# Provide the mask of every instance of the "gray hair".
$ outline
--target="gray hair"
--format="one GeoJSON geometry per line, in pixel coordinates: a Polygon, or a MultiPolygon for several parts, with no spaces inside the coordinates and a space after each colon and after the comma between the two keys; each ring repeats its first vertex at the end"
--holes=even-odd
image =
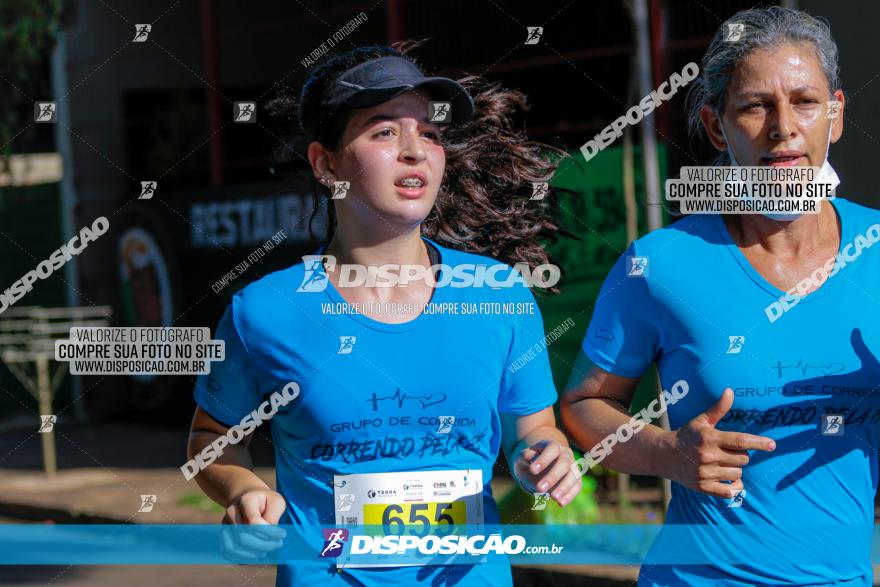
{"type": "MultiPolygon", "coordinates": [[[[815,17],[803,11],[783,7],[774,6],[744,10],[736,13],[719,27],[704,54],[701,64],[701,76],[692,82],[687,96],[688,130],[691,137],[705,137],[705,130],[699,118],[703,105],[709,105],[718,112],[722,112],[726,102],[728,85],[741,60],[755,50],[776,48],[786,43],[812,43],[831,92],[841,88],[838,60],[838,48],[832,37],[828,22],[820,17],[815,17]],[[738,40],[732,41],[725,40],[733,29],[728,25],[742,25],[742,31],[738,40]]],[[[714,164],[729,164],[728,156],[724,152],[714,164]]]]}

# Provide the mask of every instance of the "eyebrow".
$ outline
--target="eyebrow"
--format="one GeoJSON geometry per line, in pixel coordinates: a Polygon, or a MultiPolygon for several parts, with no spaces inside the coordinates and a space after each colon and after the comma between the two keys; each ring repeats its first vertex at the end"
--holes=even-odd
{"type": "MultiPolygon", "coordinates": [[[[397,120],[401,116],[397,116],[388,114],[375,114],[366,120],[360,127],[363,128],[380,121],[397,120]]],[[[434,124],[426,115],[420,122],[434,124]]]]}
{"type": "MultiPolygon", "coordinates": [[[[734,94],[735,97],[771,97],[774,95],[770,92],[752,91],[746,91],[740,92],[734,94]]],[[[808,91],[822,91],[818,88],[811,85],[801,85],[791,90],[791,93],[802,93],[808,91]]]]}

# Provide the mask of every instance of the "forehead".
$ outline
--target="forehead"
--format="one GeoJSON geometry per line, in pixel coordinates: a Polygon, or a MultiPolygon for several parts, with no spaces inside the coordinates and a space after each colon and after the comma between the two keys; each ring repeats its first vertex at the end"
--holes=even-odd
{"type": "Polygon", "coordinates": [[[806,87],[829,91],[827,79],[822,69],[816,48],[810,43],[785,43],[773,48],[753,50],[740,60],[731,79],[731,91],[769,91],[772,86],[790,90],[795,88],[806,87]]]}

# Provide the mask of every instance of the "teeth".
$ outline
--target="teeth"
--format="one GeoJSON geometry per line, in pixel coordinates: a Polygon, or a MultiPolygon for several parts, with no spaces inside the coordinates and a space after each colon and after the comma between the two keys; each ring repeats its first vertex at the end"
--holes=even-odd
{"type": "Polygon", "coordinates": [[[399,181],[400,185],[408,187],[421,187],[423,184],[422,180],[414,177],[409,177],[403,179],[399,181]]]}

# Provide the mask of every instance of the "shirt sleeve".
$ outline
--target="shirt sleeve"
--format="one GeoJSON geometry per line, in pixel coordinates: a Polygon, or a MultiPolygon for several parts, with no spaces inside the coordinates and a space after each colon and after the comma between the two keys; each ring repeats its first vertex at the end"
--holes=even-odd
{"type": "Polygon", "coordinates": [[[513,322],[513,332],[509,351],[502,375],[498,411],[522,416],[532,414],[556,403],[558,396],[553,380],[548,355],[542,316],[532,293],[526,286],[522,285],[513,288],[514,294],[513,302],[528,311],[511,315],[513,322]]]}
{"type": "Polygon", "coordinates": [[[611,269],[600,291],[593,314],[582,344],[582,350],[594,364],[608,372],[625,377],[641,377],[656,358],[659,348],[659,318],[656,304],[648,284],[650,273],[650,258],[638,256],[632,243],[611,269]],[[644,259],[645,268],[630,270],[634,259],[644,259]]]}
{"type": "Polygon", "coordinates": [[[233,320],[233,311],[231,303],[227,308],[217,327],[214,339],[221,339],[225,341],[225,360],[212,362],[210,374],[198,376],[193,396],[197,404],[214,419],[228,427],[237,424],[263,401],[259,388],[258,380],[252,359],[242,341],[233,320]]]}

